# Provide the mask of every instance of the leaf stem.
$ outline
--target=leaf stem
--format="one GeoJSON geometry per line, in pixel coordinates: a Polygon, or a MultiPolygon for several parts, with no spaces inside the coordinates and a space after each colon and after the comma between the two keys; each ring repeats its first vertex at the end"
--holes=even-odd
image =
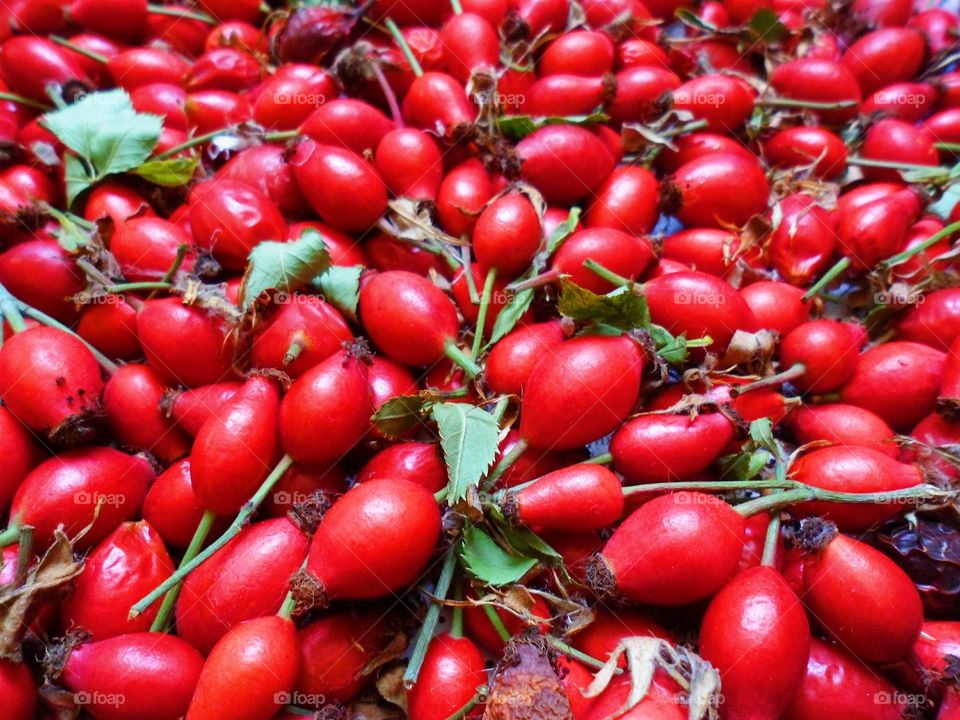
{"type": "MultiPolygon", "coordinates": [[[[17,299],[0,283],[0,312],[14,333],[19,333],[26,329],[26,325],[19,309],[17,299]]],[[[4,334],[0,331],[0,338],[4,334]]]]}
{"type": "Polygon", "coordinates": [[[618,287],[632,284],[631,280],[610,270],[593,260],[589,258],[583,262],[583,266],[605,280],[618,287]]]}
{"type": "Polygon", "coordinates": [[[857,100],[845,100],[833,102],[827,102],[781,97],[775,97],[773,98],[765,98],[756,100],[754,104],[761,107],[775,107],[802,108],[814,110],[830,110],[852,108],[859,106],[857,100]]]}
{"type": "Polygon", "coordinates": [[[538,288],[552,283],[556,281],[560,278],[561,274],[558,269],[550,269],[533,277],[515,282],[507,286],[507,290],[516,294],[522,290],[538,288]]]}
{"type": "Polygon", "coordinates": [[[851,263],[849,257],[843,257],[828,270],[803,296],[803,301],[808,301],[817,295],[837,278],[845,272],[851,263]]]}
{"type": "Polygon", "coordinates": [[[793,481],[761,480],[745,480],[741,481],[690,481],[662,482],[628,486],[623,486],[623,494],[627,497],[632,495],[679,490],[685,490],[709,492],[722,492],[731,490],[790,489],[797,487],[797,483],[793,481]]]}
{"type": "Polygon", "coordinates": [[[109,293],[116,294],[133,291],[144,290],[169,290],[174,287],[170,282],[156,281],[145,281],[139,282],[123,283],[106,287],[105,291],[109,293]]]}
{"type": "Polygon", "coordinates": [[[0,100],[4,100],[8,101],[43,112],[47,112],[51,110],[51,106],[45,104],[29,98],[16,94],[8,92],[0,92],[0,100]]]}
{"type": "Polygon", "coordinates": [[[597,669],[604,667],[605,663],[573,647],[567,643],[551,635],[547,635],[546,639],[549,644],[559,651],[567,655],[592,668],[597,669]]]}
{"type": "Polygon", "coordinates": [[[49,35],[48,38],[53,43],[77,53],[95,62],[102,64],[107,64],[109,57],[79,46],[64,38],[56,35],[49,35]]]}
{"type": "Polygon", "coordinates": [[[416,682],[435,630],[439,618],[442,601],[446,599],[457,564],[457,553],[454,548],[450,548],[444,560],[434,593],[434,600],[428,608],[422,625],[418,633],[410,659],[403,676],[403,682],[409,690],[416,682]]]}
{"type": "Polygon", "coordinates": [[[296,138],[301,136],[302,132],[298,129],[293,129],[291,130],[287,130],[270,132],[263,135],[263,140],[267,142],[277,142],[296,138]]]}
{"type": "Polygon", "coordinates": [[[488,270],[480,298],[479,308],[471,354],[472,358],[478,358],[483,340],[483,335],[494,285],[497,275],[497,268],[493,267],[488,270]]]}
{"type": "Polygon", "coordinates": [[[760,497],[735,506],[735,510],[745,517],[803,502],[816,500],[820,501],[853,504],[883,504],[899,501],[956,497],[956,492],[944,491],[932,485],[920,485],[893,491],[870,493],[852,493],[832,491],[796,483],[796,489],[760,497]]]}
{"type": "Polygon", "coordinates": [[[606,465],[612,463],[613,459],[612,453],[608,452],[593,457],[583,461],[585,464],[589,464],[606,465]]]}
{"type": "Polygon", "coordinates": [[[771,513],[770,521],[767,530],[761,558],[761,565],[768,567],[773,567],[775,563],[780,535],[781,523],[780,511],[776,510],[771,513]]]}
{"type": "Polygon", "coordinates": [[[415,76],[420,78],[423,74],[422,67],[409,46],[395,22],[388,17],[383,23],[392,36],[407,60],[415,76]]]}
{"type": "Polygon", "coordinates": [[[218,24],[216,20],[207,14],[199,12],[180,9],[152,3],[146,5],[149,13],[199,21],[209,25],[214,26],[218,24]]]}
{"type": "Polygon", "coordinates": [[[782,385],[783,383],[803,376],[806,372],[806,366],[800,362],[781,372],[745,385],[734,387],[731,391],[731,396],[736,397],[755,390],[769,387],[782,385]]]}
{"type": "Polygon", "coordinates": [[[463,13],[463,9],[460,0],[450,0],[450,4],[452,8],[454,13],[458,15],[463,13]]]}
{"type": "Polygon", "coordinates": [[[283,475],[294,462],[289,455],[285,455],[266,478],[251,499],[244,504],[232,523],[224,533],[189,562],[181,565],[174,574],[145,596],[132,607],[129,616],[133,618],[141,614],[158,598],[177,584],[236,536],[283,475]]]}
{"type": "Polygon", "coordinates": [[[474,360],[458,347],[454,339],[450,338],[445,342],[444,353],[448,359],[463,370],[469,379],[475,378],[482,370],[474,361],[474,360]]]}
{"type": "Polygon", "coordinates": [[[21,525],[18,518],[13,518],[9,526],[0,533],[0,548],[5,548],[19,541],[21,525]]]}
{"type": "Polygon", "coordinates": [[[931,247],[941,240],[960,230],[960,220],[947,226],[919,244],[893,256],[885,260],[881,264],[887,268],[894,267],[923,252],[931,247]]]}
{"type": "Polygon", "coordinates": [[[107,357],[90,343],[67,326],[42,312],[18,300],[17,305],[23,314],[40,323],[60,330],[69,334],[84,344],[101,366],[110,374],[115,373],[120,367],[107,357]]]}
{"type": "MultiPolygon", "coordinates": [[[[463,636],[463,616],[464,610],[463,606],[458,604],[453,607],[451,618],[451,624],[449,632],[451,637],[458,639],[463,636]]],[[[462,575],[458,575],[455,580],[454,599],[460,602],[463,598],[463,579],[462,575]]]]}
{"type": "Polygon", "coordinates": [[[906,171],[928,172],[939,170],[944,173],[948,172],[948,168],[932,165],[925,165],[900,162],[859,157],[850,157],[846,160],[848,165],[856,166],[880,168],[892,169],[906,171]]]}
{"type": "Polygon", "coordinates": [[[172,157],[184,151],[203,144],[221,135],[231,132],[233,128],[223,128],[201,134],[189,139],[184,142],[156,155],[156,160],[164,159],[172,157]]]}
{"type": "MultiPolygon", "coordinates": [[[[292,588],[287,593],[278,612],[278,616],[285,619],[291,619],[297,604],[295,595],[292,588]]],[[[305,569],[309,558],[309,553],[304,559],[300,567],[301,570],[305,569]]]]}
{"type": "Polygon", "coordinates": [[[522,455],[527,450],[528,446],[527,442],[521,437],[507,454],[503,456],[486,479],[483,486],[488,489],[494,486],[499,479],[522,455]]]}
{"type": "MultiPolygon", "coordinates": [[[[203,515],[193,536],[180,562],[181,567],[193,560],[201,549],[208,536],[217,516],[210,511],[206,511],[203,515]]],[[[181,591],[183,583],[179,583],[168,591],[164,597],[163,602],[150,628],[150,632],[167,632],[169,628],[169,619],[181,591]]]]}
{"type": "Polygon", "coordinates": [[[500,617],[493,606],[485,603],[482,607],[489,621],[499,637],[504,644],[509,643],[511,635],[500,617]]]}

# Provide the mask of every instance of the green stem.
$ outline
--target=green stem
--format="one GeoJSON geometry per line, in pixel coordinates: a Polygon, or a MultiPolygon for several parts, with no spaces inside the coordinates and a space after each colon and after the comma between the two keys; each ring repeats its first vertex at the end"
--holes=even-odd
{"type": "Polygon", "coordinates": [[[458,15],[463,13],[463,9],[460,0],[449,0],[454,13],[458,15]]]}
{"type": "Polygon", "coordinates": [[[549,644],[559,651],[594,669],[599,669],[603,667],[605,663],[571,646],[567,643],[551,635],[547,635],[546,638],[549,644]]]}
{"type": "Polygon", "coordinates": [[[156,155],[156,159],[165,159],[176,155],[184,151],[203,144],[221,135],[232,132],[232,128],[222,128],[196,136],[182,143],[156,155]]]}
{"type": "MultiPolygon", "coordinates": [[[[292,588],[287,593],[277,614],[280,618],[291,619],[297,603],[295,595],[292,588]]],[[[300,567],[301,571],[305,569],[309,559],[309,554],[303,561],[300,567]]]]}
{"type": "Polygon", "coordinates": [[[784,481],[772,480],[744,480],[740,481],[690,481],[662,482],[622,487],[624,496],[678,490],[684,490],[708,492],[722,492],[730,490],[792,489],[797,487],[798,483],[788,480],[784,481]]]}
{"type": "Polygon", "coordinates": [[[765,107],[775,107],[802,108],[814,110],[831,110],[857,107],[859,103],[855,100],[846,100],[834,102],[826,102],[780,97],[770,98],[758,99],[755,103],[756,106],[765,107]]]}
{"type": "MultiPolygon", "coordinates": [[[[180,568],[194,559],[201,549],[208,536],[217,516],[212,511],[206,511],[203,515],[193,536],[180,562],[180,568]]],[[[150,632],[168,632],[169,620],[183,585],[179,583],[166,593],[159,611],[150,628],[150,632]]]]}
{"type": "Polygon", "coordinates": [[[479,308],[471,354],[473,358],[478,357],[483,339],[483,333],[487,317],[494,284],[497,274],[497,268],[494,267],[488,270],[480,299],[479,308]]]}
{"type": "Polygon", "coordinates": [[[479,296],[474,279],[472,269],[472,262],[470,252],[468,248],[462,248],[460,255],[460,259],[463,269],[463,276],[467,285],[470,303],[479,305],[479,296]]]}
{"type": "Polygon", "coordinates": [[[696,120],[683,125],[679,125],[660,132],[659,135],[663,137],[675,137],[707,127],[708,123],[706,120],[696,120]]]}
{"type": "Polygon", "coordinates": [[[946,151],[951,152],[960,152],[960,143],[940,142],[933,143],[937,149],[946,151]]]}
{"type": "Polygon", "coordinates": [[[442,601],[446,599],[457,564],[457,554],[454,548],[450,548],[446,556],[435,588],[434,595],[435,600],[430,604],[421,627],[418,633],[410,659],[403,676],[403,682],[409,690],[416,682],[439,619],[442,601]]]}
{"type": "Polygon", "coordinates": [[[469,379],[472,379],[479,375],[482,369],[474,362],[474,360],[460,349],[451,337],[445,344],[445,354],[448,359],[463,370],[469,379]]]}
{"type": "Polygon", "coordinates": [[[923,165],[919,164],[903,163],[895,161],[882,160],[859,157],[850,157],[846,160],[848,165],[866,167],[892,169],[904,171],[909,171],[930,172],[938,169],[945,173],[949,172],[949,168],[939,167],[935,165],[923,165]]]}
{"type": "Polygon", "coordinates": [[[527,442],[521,437],[507,454],[503,456],[486,479],[483,486],[488,489],[494,486],[499,479],[521,456],[528,448],[527,442]]]}
{"type": "Polygon", "coordinates": [[[104,355],[100,351],[87,341],[68,327],[53,318],[38,310],[17,300],[17,305],[23,314],[47,326],[56,328],[69,334],[83,343],[94,356],[97,361],[108,373],[113,374],[119,369],[118,365],[104,355]]]}
{"type": "Polygon", "coordinates": [[[105,288],[105,292],[116,294],[133,291],[146,290],[169,290],[173,288],[172,284],[168,282],[158,281],[145,281],[139,282],[124,283],[110,286],[105,288]]]}
{"type": "Polygon", "coordinates": [[[555,269],[550,269],[531,278],[521,280],[510,284],[506,289],[511,292],[518,293],[524,290],[538,288],[553,283],[560,279],[561,273],[555,269]]]}
{"type": "Polygon", "coordinates": [[[20,95],[8,92],[0,92],[0,100],[4,100],[12,102],[44,112],[48,112],[52,108],[48,105],[20,95]]]}
{"type": "Polygon", "coordinates": [[[294,462],[289,455],[285,455],[264,481],[248,502],[244,504],[227,530],[216,540],[189,562],[184,564],[170,577],[145,596],[132,607],[130,613],[131,618],[138,616],[162,595],[179,583],[195,569],[202,564],[237,535],[249,519],[259,507],[278,481],[294,462]]]}
{"type": "Polygon", "coordinates": [[[480,690],[486,686],[480,686],[477,690],[472,698],[451,716],[446,720],[464,720],[475,707],[482,702],[479,698],[480,690]]]}
{"type": "Polygon", "coordinates": [[[160,15],[164,15],[184,19],[194,20],[214,26],[218,24],[216,20],[210,16],[204,13],[176,8],[150,3],[147,7],[149,13],[160,15]]]}
{"type": "Polygon", "coordinates": [[[591,259],[584,260],[583,266],[608,282],[618,287],[631,284],[631,280],[608,269],[602,265],[591,259]]]}
{"type": "Polygon", "coordinates": [[[423,75],[423,70],[419,62],[413,53],[395,22],[391,19],[387,18],[383,23],[392,36],[407,60],[415,76],[419,77],[423,75]]]}
{"type": "Polygon", "coordinates": [[[767,567],[773,567],[775,563],[780,535],[781,523],[780,511],[776,510],[771,513],[770,521],[768,526],[762,553],[761,564],[767,567]]]}
{"type": "MultiPolygon", "coordinates": [[[[463,636],[463,618],[464,608],[460,605],[455,605],[452,610],[451,623],[449,633],[451,637],[458,639],[463,636]]],[[[458,575],[455,582],[454,599],[459,602],[463,600],[463,580],[462,575],[458,575]]]]}
{"type": "Polygon", "coordinates": [[[916,255],[925,251],[941,240],[960,230],[960,220],[947,226],[930,237],[917,245],[889,258],[880,264],[888,268],[893,267],[902,263],[916,255]]]}
{"type": "MultiPolygon", "coordinates": [[[[16,298],[0,283],[0,312],[14,333],[19,333],[26,329],[26,325],[20,312],[16,298]]],[[[0,332],[1,337],[3,332],[0,332]]]]}
{"type": "Polygon", "coordinates": [[[14,587],[20,587],[24,582],[30,563],[31,555],[33,547],[33,526],[26,525],[20,528],[18,540],[18,550],[13,581],[14,587]]]}
{"type": "MultiPolygon", "coordinates": [[[[175,275],[182,265],[187,253],[190,249],[189,245],[184,243],[178,247],[176,256],[173,262],[160,281],[164,283],[171,283],[175,275]]],[[[157,292],[152,292],[148,298],[152,298],[157,292]]]]}
{"type": "Polygon", "coordinates": [[[587,464],[591,464],[606,465],[612,463],[613,459],[612,453],[608,452],[593,457],[583,461],[583,463],[587,464]]]}
{"type": "Polygon", "coordinates": [[[854,504],[885,504],[897,501],[928,499],[944,499],[957,496],[955,492],[944,491],[932,485],[920,485],[895,491],[872,493],[852,493],[832,491],[796,483],[797,489],[790,490],[760,497],[735,506],[736,511],[746,517],[781,508],[801,502],[814,501],[854,504]]]}
{"type": "Polygon", "coordinates": [[[833,266],[807,291],[803,297],[803,301],[808,301],[818,294],[838,277],[844,273],[850,265],[852,261],[847,257],[843,257],[833,266]]]}
{"type": "Polygon", "coordinates": [[[294,130],[278,131],[267,133],[263,135],[263,140],[267,142],[278,142],[295,138],[300,137],[302,133],[297,129],[294,130]]]}
{"type": "Polygon", "coordinates": [[[19,541],[21,527],[19,519],[13,518],[11,523],[4,531],[0,532],[0,548],[5,548],[19,541]]]}
{"type": "Polygon", "coordinates": [[[443,504],[448,496],[449,491],[449,487],[445,487],[435,493],[434,494],[434,498],[437,504],[443,504]]]}
{"type": "Polygon", "coordinates": [[[489,621],[499,637],[504,644],[508,644],[512,636],[492,605],[485,603],[482,607],[489,621]]]}
{"type": "Polygon", "coordinates": [[[56,35],[49,35],[48,38],[53,43],[68,49],[98,63],[105,64],[108,62],[109,58],[106,56],[78,46],[66,39],[56,35]]]}

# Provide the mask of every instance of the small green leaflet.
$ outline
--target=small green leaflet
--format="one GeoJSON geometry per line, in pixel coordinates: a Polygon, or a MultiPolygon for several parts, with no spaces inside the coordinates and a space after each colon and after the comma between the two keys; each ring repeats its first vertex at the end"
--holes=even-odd
{"type": "Polygon", "coordinates": [[[187,185],[193,177],[199,164],[200,157],[198,153],[187,157],[181,157],[162,160],[149,160],[130,172],[142,177],[152,183],[164,187],[178,187],[187,185]]]}
{"type": "MultiPolygon", "coordinates": [[[[515,294],[497,316],[493,327],[489,344],[493,344],[511,332],[519,320],[530,306],[534,298],[534,289],[527,289],[515,294]]],[[[579,221],[581,211],[579,207],[572,207],[566,220],[555,228],[547,240],[546,247],[535,259],[530,271],[524,275],[524,279],[533,277],[541,271],[552,256],[573,232],[579,221]]]]}
{"type": "Polygon", "coordinates": [[[521,139],[529,135],[538,129],[550,125],[590,125],[602,123],[609,121],[609,116],[601,112],[595,112],[588,115],[535,117],[524,115],[509,115],[501,117],[498,122],[499,127],[503,134],[513,139],[521,139]]]}
{"type": "Polygon", "coordinates": [[[498,314],[494,324],[489,342],[491,344],[495,343],[510,332],[530,306],[534,298],[534,289],[528,289],[520,291],[510,298],[509,302],[498,314]]]}
{"type": "Polygon", "coordinates": [[[389,399],[376,411],[372,417],[373,424],[381,433],[391,438],[397,438],[410,429],[422,422],[427,401],[421,395],[401,395],[389,399]]]}
{"type": "Polygon", "coordinates": [[[464,566],[473,577],[486,584],[497,587],[517,582],[538,564],[535,558],[512,555],[503,550],[489,535],[472,525],[467,525],[464,530],[461,548],[461,559],[464,566]]]}
{"type": "Polygon", "coordinates": [[[770,45],[778,42],[788,35],[788,30],[779,20],[775,12],[768,8],[762,8],[756,12],[747,24],[740,27],[726,28],[720,28],[704,20],[688,9],[683,8],[676,11],[676,16],[682,23],[710,34],[736,38],[746,43],[770,45]]]}
{"type": "Polygon", "coordinates": [[[591,322],[615,327],[624,330],[646,327],[651,323],[645,298],[632,292],[629,287],[620,288],[607,295],[598,295],[567,280],[561,280],[562,290],[558,304],[559,311],[565,316],[581,322],[591,322]]]}
{"type": "Polygon", "coordinates": [[[316,230],[307,229],[297,241],[289,242],[265,241],[258,244],[251,252],[240,290],[241,305],[246,311],[263,292],[271,289],[286,292],[293,292],[309,282],[329,267],[330,259],[321,235],[316,230]]]}
{"type": "Polygon", "coordinates": [[[65,157],[65,172],[68,204],[72,203],[79,194],[108,175],[137,168],[148,158],[159,140],[163,124],[161,116],[137,113],[133,108],[129,95],[121,89],[92,93],[70,106],[44,115],[43,125],[58,137],[74,153],[65,157]]]}
{"type": "Polygon", "coordinates": [[[360,265],[354,266],[344,266],[332,265],[313,281],[313,285],[322,292],[326,300],[352,321],[357,321],[357,310],[359,298],[359,286],[364,267],[360,265]]]}
{"type": "Polygon", "coordinates": [[[461,403],[438,403],[431,407],[432,417],[438,426],[443,453],[449,480],[447,498],[451,506],[465,498],[469,488],[476,485],[494,461],[498,448],[499,426],[493,415],[480,408],[461,403]]]}
{"type": "Polygon", "coordinates": [[[772,428],[772,424],[769,418],[764,417],[751,422],[749,428],[749,434],[751,439],[757,448],[762,448],[774,453],[779,453],[779,447],[777,442],[773,435],[772,428]]]}
{"type": "Polygon", "coordinates": [[[487,508],[487,518],[495,527],[499,534],[510,548],[521,554],[534,557],[549,564],[562,564],[564,558],[538,535],[524,526],[515,527],[508,522],[498,506],[493,505],[487,508]]]}

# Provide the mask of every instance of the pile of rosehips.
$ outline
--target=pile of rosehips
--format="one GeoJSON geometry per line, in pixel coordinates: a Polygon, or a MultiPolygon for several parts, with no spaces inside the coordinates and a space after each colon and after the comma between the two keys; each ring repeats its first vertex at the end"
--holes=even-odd
{"type": "Polygon", "coordinates": [[[276,1],[12,0],[0,14],[0,719],[247,720],[344,719],[483,720],[876,720],[960,718],[960,220],[960,16],[922,0],[466,0],[276,1]]]}

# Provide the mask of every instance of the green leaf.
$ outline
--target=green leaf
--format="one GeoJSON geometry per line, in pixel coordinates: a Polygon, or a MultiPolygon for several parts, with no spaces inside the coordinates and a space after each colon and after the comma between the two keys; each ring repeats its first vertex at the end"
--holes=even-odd
{"type": "Polygon", "coordinates": [[[660,325],[651,324],[648,329],[657,347],[657,353],[665,362],[675,364],[681,364],[686,361],[688,354],[686,339],[684,335],[674,336],[668,331],[660,325]]]}
{"type": "Polygon", "coordinates": [[[43,125],[48,129],[75,154],[66,156],[65,165],[68,204],[72,202],[81,192],[110,174],[123,172],[139,167],[150,155],[159,140],[164,121],[159,116],[135,112],[128,93],[121,89],[92,93],[70,106],[44,115],[43,125]]]}
{"type": "Polygon", "coordinates": [[[286,292],[291,292],[305,285],[329,267],[330,259],[321,235],[316,230],[307,229],[297,241],[289,242],[265,241],[258,244],[251,252],[240,290],[242,308],[248,309],[263,292],[271,289],[286,292]]]}
{"type": "Polygon", "coordinates": [[[779,19],[776,13],[771,8],[762,8],[757,10],[748,23],[747,27],[754,35],[756,41],[767,45],[774,44],[780,41],[788,35],[788,30],[779,19]]]}
{"type": "Polygon", "coordinates": [[[491,344],[495,343],[513,330],[519,320],[528,309],[534,298],[534,289],[527,289],[513,295],[506,306],[502,308],[494,323],[489,342],[491,344]]]}
{"type": "Polygon", "coordinates": [[[765,450],[757,450],[752,452],[744,452],[734,455],[728,455],[721,458],[720,463],[723,477],[733,480],[743,481],[752,480],[758,477],[760,473],[771,459],[772,455],[765,450]]]}
{"type": "Polygon", "coordinates": [[[550,258],[562,245],[565,240],[573,233],[579,221],[581,213],[580,208],[575,206],[570,209],[567,219],[556,227],[547,240],[546,256],[545,260],[550,258]]]}
{"type": "Polygon", "coordinates": [[[199,164],[200,157],[198,153],[187,157],[181,157],[162,160],[149,160],[130,172],[143,178],[156,185],[164,187],[179,187],[187,185],[192,179],[199,164]]]}
{"type": "Polygon", "coordinates": [[[635,294],[626,286],[606,295],[598,295],[567,280],[561,280],[562,290],[558,304],[561,314],[577,321],[604,324],[625,330],[649,326],[650,319],[645,298],[635,294]]]}
{"type": "Polygon", "coordinates": [[[498,449],[499,427],[493,415],[480,408],[461,403],[440,403],[432,406],[431,411],[434,420],[438,425],[443,453],[449,480],[447,498],[451,506],[465,498],[469,488],[476,485],[494,461],[498,449]]]}
{"type": "Polygon", "coordinates": [[[757,448],[765,449],[775,454],[779,453],[779,447],[772,433],[772,424],[769,418],[760,418],[750,423],[749,430],[749,434],[751,439],[757,448]]]}
{"type": "Polygon", "coordinates": [[[512,115],[502,116],[498,122],[499,127],[503,134],[513,139],[521,139],[531,134],[538,129],[550,125],[590,125],[602,123],[609,121],[609,116],[601,112],[595,112],[587,115],[534,117],[526,115],[512,115]]]}
{"type": "Polygon", "coordinates": [[[464,530],[461,551],[461,558],[464,566],[473,577],[486,584],[493,586],[501,586],[517,582],[536,566],[537,559],[509,554],[496,543],[489,535],[472,525],[467,525],[464,530]]]}
{"type": "Polygon", "coordinates": [[[524,526],[515,527],[508,522],[499,506],[492,505],[487,508],[487,517],[494,525],[507,544],[519,554],[535,557],[552,564],[562,563],[563,557],[538,535],[528,528],[524,526]]]}
{"type": "Polygon", "coordinates": [[[313,280],[313,284],[324,296],[326,300],[352,321],[357,322],[357,312],[360,280],[364,267],[360,265],[354,266],[345,266],[331,265],[326,271],[313,280]]]}
{"type": "Polygon", "coordinates": [[[397,438],[423,421],[423,417],[427,402],[421,395],[401,395],[389,399],[372,415],[372,424],[383,434],[391,438],[397,438]]]}

